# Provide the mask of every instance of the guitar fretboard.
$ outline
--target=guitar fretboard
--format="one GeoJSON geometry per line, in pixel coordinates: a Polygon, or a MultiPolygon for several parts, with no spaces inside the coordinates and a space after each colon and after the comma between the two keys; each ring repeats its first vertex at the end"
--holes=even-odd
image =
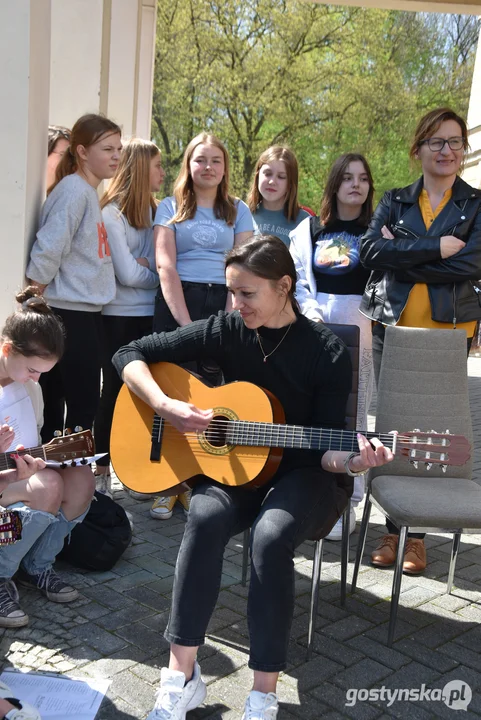
{"type": "MultiPolygon", "coordinates": [[[[239,421],[223,421],[214,419],[205,434],[207,439],[214,434],[224,434],[226,443],[231,445],[308,449],[318,450],[331,449],[351,452],[358,449],[357,431],[327,429],[280,424],[239,421]]],[[[382,441],[384,445],[392,450],[395,446],[395,436],[391,434],[382,434],[365,431],[359,431],[369,439],[377,437],[382,441]]]]}
{"type": "Polygon", "coordinates": [[[38,446],[31,448],[26,448],[20,451],[15,450],[0,454],[0,471],[11,469],[16,469],[16,464],[14,458],[11,456],[17,454],[21,456],[27,454],[28,454],[35,458],[41,458],[45,460],[46,458],[43,446],[38,446]]]}

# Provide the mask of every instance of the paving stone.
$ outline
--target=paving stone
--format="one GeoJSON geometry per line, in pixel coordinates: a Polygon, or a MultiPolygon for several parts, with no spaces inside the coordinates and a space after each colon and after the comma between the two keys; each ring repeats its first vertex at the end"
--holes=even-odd
{"type": "Polygon", "coordinates": [[[356,616],[351,616],[322,628],[321,632],[334,638],[341,641],[346,640],[362,633],[374,627],[372,623],[356,616]]]}
{"type": "Polygon", "coordinates": [[[295,669],[290,673],[291,677],[298,679],[298,685],[299,691],[308,691],[320,684],[323,680],[333,677],[345,668],[341,665],[325,657],[316,657],[295,669]]]}
{"type": "Polygon", "coordinates": [[[391,668],[385,666],[369,658],[366,658],[339,673],[333,678],[332,682],[346,689],[354,687],[368,688],[386,678],[392,672],[391,668]]]}
{"type": "Polygon", "coordinates": [[[170,608],[170,603],[166,598],[146,587],[136,587],[126,592],[125,595],[139,603],[157,611],[163,611],[170,608]]]}
{"type": "Polygon", "coordinates": [[[396,649],[390,648],[364,635],[360,635],[347,641],[348,646],[357,650],[359,655],[363,654],[392,669],[398,669],[410,661],[408,658],[396,649]]]}
{"type": "MultiPolygon", "coordinates": [[[[450,657],[443,653],[443,645],[437,651],[431,648],[427,648],[422,645],[413,638],[400,641],[394,644],[395,649],[422,664],[441,673],[449,672],[459,664],[454,655],[450,657]]],[[[446,644],[451,646],[451,643],[446,644]]]]}
{"type": "Polygon", "coordinates": [[[120,628],[116,631],[117,636],[142,649],[143,651],[154,654],[168,647],[167,641],[160,635],[141,623],[137,622],[120,628]]]}
{"type": "Polygon", "coordinates": [[[367,654],[363,651],[359,652],[353,648],[350,641],[344,643],[320,633],[316,633],[314,637],[313,647],[314,651],[346,667],[360,661],[367,654]]]}
{"type": "Polygon", "coordinates": [[[106,631],[94,623],[89,623],[87,626],[83,625],[74,628],[73,632],[82,639],[84,643],[98,651],[104,655],[108,655],[118,650],[126,645],[125,641],[118,637],[106,631]]]}

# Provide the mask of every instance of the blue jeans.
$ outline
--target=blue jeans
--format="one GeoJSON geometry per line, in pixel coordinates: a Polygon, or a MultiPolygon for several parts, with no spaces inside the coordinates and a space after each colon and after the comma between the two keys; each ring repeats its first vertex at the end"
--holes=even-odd
{"type": "Polygon", "coordinates": [[[66,519],[61,508],[56,516],[44,511],[35,510],[27,506],[22,502],[17,502],[7,508],[18,512],[22,520],[22,538],[16,543],[2,547],[0,551],[0,578],[6,580],[11,579],[20,567],[29,574],[34,575],[40,574],[50,569],[63,546],[65,537],[71,533],[76,524],[82,521],[87,513],[89,508],[78,517],[70,521],[66,519]]]}
{"type": "Polygon", "coordinates": [[[247,606],[250,641],[249,667],[257,671],[276,672],[285,669],[290,631],[294,607],[294,549],[312,535],[323,523],[335,502],[336,484],[334,476],[318,467],[305,467],[285,472],[269,484],[258,490],[225,486],[209,481],[202,482],[194,488],[187,522],[176,566],[171,611],[165,637],[171,643],[192,647],[203,644],[208,623],[215,606],[220,588],[224,548],[231,537],[251,526],[251,576],[247,606]]]}

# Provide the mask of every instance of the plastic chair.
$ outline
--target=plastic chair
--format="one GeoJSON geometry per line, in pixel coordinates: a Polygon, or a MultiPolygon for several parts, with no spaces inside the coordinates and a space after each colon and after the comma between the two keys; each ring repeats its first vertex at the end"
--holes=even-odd
{"type": "MultiPolygon", "coordinates": [[[[431,432],[433,428],[439,433],[447,429],[453,434],[465,435],[472,444],[472,432],[468,390],[466,356],[466,335],[464,331],[387,327],[378,390],[376,430],[387,432],[391,430],[431,432]]],[[[460,466],[448,465],[444,473],[439,465],[433,464],[431,469],[413,457],[410,464],[396,457],[392,463],[370,471],[351,589],[355,593],[360,563],[363,555],[371,508],[373,504],[400,529],[399,541],[393,581],[387,646],[392,645],[399,602],[405,546],[408,530],[414,533],[433,532],[453,533],[453,542],[447,587],[447,593],[451,592],[461,533],[467,529],[481,529],[481,487],[471,479],[472,461],[460,466]]]]}

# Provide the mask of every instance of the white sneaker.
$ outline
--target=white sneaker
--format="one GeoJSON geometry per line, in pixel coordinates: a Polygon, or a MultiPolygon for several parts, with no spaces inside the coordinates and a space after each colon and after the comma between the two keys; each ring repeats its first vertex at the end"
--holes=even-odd
{"type": "MultiPolygon", "coordinates": [[[[342,541],[342,518],[339,518],[329,534],[327,535],[325,539],[331,541],[342,541]]],[[[356,518],[355,511],[353,507],[351,507],[349,517],[349,534],[352,534],[354,532],[356,525],[356,518]]]]}
{"type": "Polygon", "coordinates": [[[104,494],[113,499],[113,496],[111,486],[111,477],[110,472],[103,473],[97,472],[95,473],[96,487],[96,491],[102,494],[104,494]]]}
{"type": "Polygon", "coordinates": [[[196,708],[204,701],[207,692],[205,683],[202,679],[199,664],[195,662],[193,675],[190,681],[186,683],[184,673],[166,668],[161,669],[161,682],[154,708],[145,720],[185,720],[187,712],[196,708]]]}
{"type": "Polygon", "coordinates": [[[250,692],[246,702],[242,720],[276,720],[279,707],[277,697],[274,693],[264,693],[254,690],[250,692]]]}
{"type": "Polygon", "coordinates": [[[151,507],[150,512],[151,517],[161,520],[165,520],[171,518],[173,513],[173,509],[177,499],[177,496],[173,495],[173,496],[164,497],[162,496],[155,499],[151,507]]]}
{"type": "Polygon", "coordinates": [[[18,704],[20,707],[15,707],[4,715],[5,720],[41,720],[41,715],[34,707],[14,697],[14,692],[4,683],[0,681],[0,698],[4,699],[14,704],[18,704]]]}

